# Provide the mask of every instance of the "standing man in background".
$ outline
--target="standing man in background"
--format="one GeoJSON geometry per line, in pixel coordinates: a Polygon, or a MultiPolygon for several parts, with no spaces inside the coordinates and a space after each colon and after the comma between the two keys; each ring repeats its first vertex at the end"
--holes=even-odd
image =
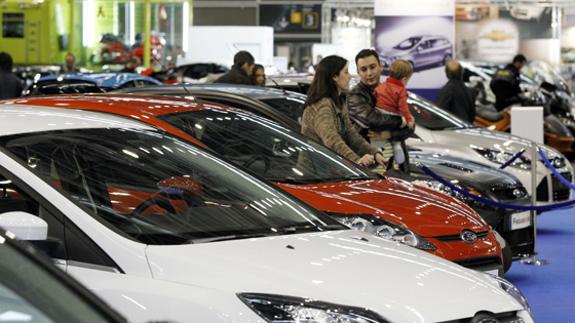
{"type": "Polygon", "coordinates": [[[234,56],[234,63],[231,69],[214,82],[217,83],[242,84],[248,85],[252,85],[251,77],[255,63],[254,57],[247,51],[238,51],[234,56]]]}
{"type": "Polygon", "coordinates": [[[444,110],[449,112],[455,115],[461,119],[473,124],[476,113],[474,98],[472,91],[465,84],[463,80],[463,70],[459,62],[452,60],[445,65],[445,71],[448,81],[442,88],[440,91],[437,105],[444,110]]]}
{"type": "Polygon", "coordinates": [[[13,61],[11,55],[5,52],[0,52],[0,99],[6,99],[20,97],[22,93],[23,89],[23,85],[21,80],[12,73],[13,61]]]}

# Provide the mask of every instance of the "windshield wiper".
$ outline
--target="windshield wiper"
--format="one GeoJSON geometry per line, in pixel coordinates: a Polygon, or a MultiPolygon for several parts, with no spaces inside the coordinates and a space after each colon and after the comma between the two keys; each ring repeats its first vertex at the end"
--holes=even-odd
{"type": "Polygon", "coordinates": [[[192,244],[201,243],[217,242],[219,241],[234,240],[252,238],[266,237],[271,235],[275,235],[272,231],[268,234],[259,233],[253,234],[245,234],[229,235],[212,237],[200,238],[189,239],[187,242],[192,244]]]}
{"type": "Polygon", "coordinates": [[[284,178],[280,178],[266,177],[266,179],[272,182],[275,182],[285,184],[297,184],[295,185],[302,184],[314,184],[319,183],[323,181],[322,179],[308,179],[306,180],[302,179],[284,178]]]}
{"type": "Polygon", "coordinates": [[[349,176],[343,177],[331,178],[325,179],[325,182],[341,182],[345,181],[364,180],[374,180],[379,178],[363,175],[359,175],[361,176],[349,176]]]}

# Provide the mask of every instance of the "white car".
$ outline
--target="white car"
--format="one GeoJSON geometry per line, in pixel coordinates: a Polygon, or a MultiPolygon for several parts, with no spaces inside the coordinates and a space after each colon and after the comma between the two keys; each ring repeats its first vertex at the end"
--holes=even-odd
{"type": "MultiPolygon", "coordinates": [[[[525,153],[514,162],[502,170],[517,177],[530,194],[532,194],[531,174],[530,141],[507,133],[494,131],[476,127],[463,121],[414,94],[410,94],[408,102],[417,124],[415,131],[417,138],[410,138],[407,142],[409,146],[440,154],[446,154],[477,162],[497,168],[502,166],[522,149],[526,149],[525,153]]],[[[570,200],[572,190],[554,177],[551,171],[539,160],[536,165],[537,199],[539,205],[570,200]]],[[[573,168],[566,158],[561,154],[548,146],[540,144],[546,156],[563,176],[569,180],[573,180],[573,168]]]]}
{"type": "Polygon", "coordinates": [[[91,112],[5,104],[0,107],[0,184],[3,197],[0,201],[0,224],[24,239],[32,240],[52,256],[59,265],[135,322],[170,319],[180,322],[431,322],[459,320],[533,322],[527,302],[517,289],[504,280],[470,270],[419,250],[347,228],[274,187],[238,169],[197,147],[170,137],[137,121],[91,112]]]}

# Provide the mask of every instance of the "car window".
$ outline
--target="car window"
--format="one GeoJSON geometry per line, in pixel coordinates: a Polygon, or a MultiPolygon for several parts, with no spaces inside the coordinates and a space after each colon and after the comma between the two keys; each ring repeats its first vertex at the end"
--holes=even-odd
{"type": "Polygon", "coordinates": [[[301,124],[301,120],[303,113],[305,101],[298,99],[286,97],[280,98],[261,99],[263,102],[269,105],[276,110],[287,116],[291,119],[301,124]]]}
{"type": "Polygon", "coordinates": [[[359,168],[352,162],[341,157],[322,146],[316,144],[302,136],[265,119],[250,114],[239,112],[206,109],[198,111],[191,111],[163,116],[159,118],[193,136],[229,160],[240,166],[246,167],[269,180],[273,181],[304,184],[346,180],[351,179],[375,179],[376,177],[359,168]]]}
{"type": "Polygon", "coordinates": [[[89,214],[128,237],[146,244],[179,244],[195,242],[204,239],[240,238],[255,235],[273,235],[282,233],[283,228],[297,226],[309,231],[323,231],[338,223],[332,219],[251,176],[193,146],[155,132],[110,128],[42,132],[0,138],[0,144],[19,158],[21,163],[35,169],[45,181],[61,190],[89,214]],[[41,168],[37,165],[51,165],[41,168]]]}
{"type": "Polygon", "coordinates": [[[0,322],[28,322],[37,323],[60,322],[111,322],[114,321],[102,313],[78,294],[51,273],[45,270],[36,263],[17,250],[6,243],[5,238],[0,237],[0,257],[2,261],[0,268],[0,322]]]}
{"type": "MultiPolygon", "coordinates": [[[[30,188],[21,183],[16,183],[0,174],[0,214],[7,212],[22,211],[42,218],[48,224],[48,239],[45,241],[32,241],[30,242],[53,258],[84,263],[88,263],[120,270],[115,263],[89,238],[70,221],[65,218],[62,214],[57,212],[51,205],[30,188]]],[[[41,171],[50,174],[56,170],[49,165],[45,165],[39,160],[28,160],[37,169],[47,168],[41,171]]],[[[57,180],[53,182],[57,187],[61,188],[61,182],[57,180]]]]}
{"type": "Polygon", "coordinates": [[[405,50],[413,48],[421,39],[421,37],[411,37],[407,39],[406,39],[395,46],[393,47],[394,49],[405,50]]]}
{"type": "Polygon", "coordinates": [[[410,94],[408,101],[410,111],[414,117],[415,121],[418,126],[432,130],[461,129],[468,128],[473,126],[453,115],[439,108],[432,103],[416,95],[410,94]]]}

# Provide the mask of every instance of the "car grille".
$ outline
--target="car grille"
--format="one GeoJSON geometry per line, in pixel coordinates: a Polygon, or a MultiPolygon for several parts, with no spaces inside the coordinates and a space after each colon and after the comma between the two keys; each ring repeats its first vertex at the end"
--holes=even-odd
{"type": "Polygon", "coordinates": [[[493,194],[500,200],[506,201],[519,199],[523,198],[527,195],[527,191],[523,186],[510,184],[511,185],[493,185],[490,189],[493,194]]]}
{"type": "MultiPolygon", "coordinates": [[[[553,197],[553,201],[561,201],[568,200],[570,195],[570,188],[564,184],[558,179],[554,176],[552,178],[553,197]]],[[[560,175],[570,182],[572,181],[572,177],[570,172],[564,172],[560,175]]]]}
{"type": "MultiPolygon", "coordinates": [[[[444,242],[450,242],[459,241],[463,241],[460,234],[456,234],[458,235],[450,235],[434,237],[438,240],[444,242]]],[[[482,232],[476,232],[477,238],[480,239],[485,237],[488,235],[488,231],[484,231],[482,232]]]]}
{"type": "Polygon", "coordinates": [[[533,233],[533,228],[530,226],[525,228],[517,230],[500,232],[502,236],[511,247],[512,255],[515,259],[516,258],[526,255],[530,255],[534,252],[533,233]]]}
{"type": "MultiPolygon", "coordinates": [[[[552,201],[561,201],[568,200],[570,195],[570,188],[559,181],[555,176],[551,176],[551,180],[553,199],[552,201]]],[[[545,178],[537,187],[537,201],[549,201],[548,182],[545,178]]],[[[570,172],[564,172],[560,173],[564,178],[570,182],[572,181],[572,176],[570,172]]]]}
{"type": "Polygon", "coordinates": [[[479,312],[475,317],[441,322],[439,323],[464,323],[481,322],[492,323],[490,322],[507,323],[523,323],[525,322],[522,318],[518,317],[516,312],[509,312],[493,314],[486,311],[484,312],[479,312]]]}

